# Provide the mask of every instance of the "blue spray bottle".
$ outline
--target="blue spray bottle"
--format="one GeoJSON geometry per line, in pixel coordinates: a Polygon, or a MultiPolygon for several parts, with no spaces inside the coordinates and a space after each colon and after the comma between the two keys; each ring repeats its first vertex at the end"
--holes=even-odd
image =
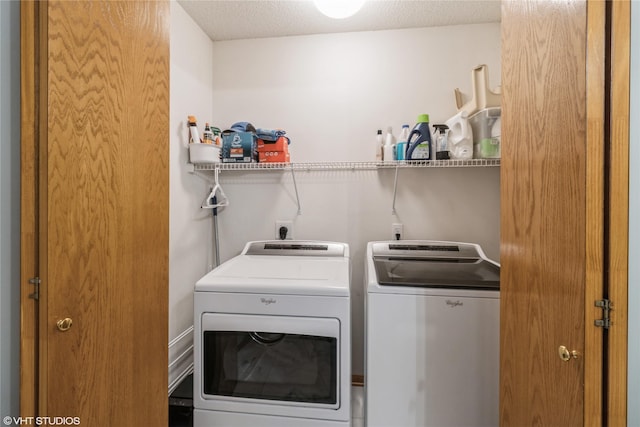
{"type": "Polygon", "coordinates": [[[432,141],[429,123],[429,114],[422,114],[418,116],[417,123],[409,135],[406,156],[406,160],[429,160],[431,157],[431,149],[432,141]]]}

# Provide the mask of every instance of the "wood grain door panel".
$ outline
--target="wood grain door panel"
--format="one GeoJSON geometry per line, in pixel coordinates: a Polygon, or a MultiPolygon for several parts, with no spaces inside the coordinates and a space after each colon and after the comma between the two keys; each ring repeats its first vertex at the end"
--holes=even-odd
{"type": "Polygon", "coordinates": [[[584,425],[584,356],[564,363],[558,355],[558,346],[563,345],[584,355],[585,343],[585,315],[586,239],[588,228],[586,213],[587,156],[600,154],[586,152],[586,55],[587,15],[586,2],[503,2],[502,32],[503,82],[502,129],[503,151],[501,171],[501,423],[506,426],[527,425],[584,425]]]}
{"type": "Polygon", "coordinates": [[[35,94],[40,130],[36,137],[39,148],[39,264],[42,288],[39,310],[40,319],[38,416],[78,416],[83,426],[167,425],[168,297],[169,9],[168,2],[56,1],[40,3],[39,18],[34,18],[34,28],[43,33],[39,47],[40,61],[35,94]],[[59,331],[55,322],[68,316],[74,322],[67,332],[59,331]]]}

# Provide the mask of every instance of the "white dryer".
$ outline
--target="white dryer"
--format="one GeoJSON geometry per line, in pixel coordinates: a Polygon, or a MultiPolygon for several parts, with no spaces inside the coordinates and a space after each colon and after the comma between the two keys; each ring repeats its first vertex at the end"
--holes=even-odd
{"type": "Polygon", "coordinates": [[[294,427],[350,426],[351,356],[350,285],[350,262],[348,245],[343,243],[290,241],[248,242],[240,255],[222,264],[197,282],[194,295],[194,427],[258,426],[265,427],[294,427]]]}
{"type": "Polygon", "coordinates": [[[365,350],[365,424],[369,427],[466,427],[498,426],[499,420],[499,265],[486,257],[478,245],[466,243],[434,241],[389,241],[368,243],[365,279],[367,284],[365,350]]]}

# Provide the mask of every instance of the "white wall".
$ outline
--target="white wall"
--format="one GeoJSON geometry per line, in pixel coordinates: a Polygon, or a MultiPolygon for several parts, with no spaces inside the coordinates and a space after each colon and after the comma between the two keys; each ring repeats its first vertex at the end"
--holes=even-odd
{"type": "Polygon", "coordinates": [[[201,125],[212,117],[212,105],[211,94],[213,90],[211,79],[213,71],[212,42],[187,14],[177,2],[171,1],[171,8],[170,97],[171,101],[170,116],[170,237],[169,260],[169,384],[172,389],[192,363],[191,349],[192,345],[193,305],[193,287],[196,281],[212,268],[211,220],[210,213],[199,208],[208,188],[205,180],[187,172],[188,154],[186,147],[187,141],[186,115],[195,115],[201,125]]]}
{"type": "MultiPolygon", "coordinates": [[[[291,139],[291,155],[294,162],[374,160],[375,131],[392,125],[396,134],[403,123],[414,124],[419,113],[430,113],[432,123],[442,122],[456,113],[453,91],[457,86],[468,95],[471,91],[471,69],[479,64],[489,64],[491,88],[500,83],[500,25],[492,24],[214,42],[213,99],[214,124],[223,129],[238,121],[248,121],[261,128],[284,128],[291,139]]],[[[404,223],[404,238],[467,241],[480,243],[491,258],[499,258],[499,168],[400,170],[395,216],[391,214],[394,170],[300,172],[296,174],[303,214],[298,216],[292,179],[289,172],[223,172],[220,177],[231,204],[219,213],[221,256],[223,261],[239,253],[246,241],[274,238],[275,220],[293,220],[295,238],[343,241],[350,244],[352,256],[353,372],[363,372],[363,277],[366,241],[390,239],[392,222],[404,223]]]]}
{"type": "Polygon", "coordinates": [[[640,115],[640,64],[640,1],[633,1],[631,5],[632,18],[631,23],[631,46],[630,119],[630,182],[629,197],[630,205],[629,216],[630,220],[629,231],[629,276],[628,280],[629,292],[628,341],[628,426],[640,426],[640,408],[638,404],[640,399],[640,267],[637,262],[640,257],[640,206],[640,123],[638,119],[640,115]]]}
{"type": "Polygon", "coordinates": [[[0,313],[1,334],[0,339],[0,416],[19,416],[19,344],[20,320],[19,316],[20,266],[19,250],[20,210],[20,169],[20,123],[20,64],[19,60],[20,38],[20,6],[18,1],[0,1],[0,237],[0,313]]]}

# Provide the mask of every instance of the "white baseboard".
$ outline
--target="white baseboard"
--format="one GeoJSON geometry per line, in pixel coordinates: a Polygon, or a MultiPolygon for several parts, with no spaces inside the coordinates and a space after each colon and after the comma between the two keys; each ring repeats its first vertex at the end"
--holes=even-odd
{"type": "Polygon", "coordinates": [[[184,331],[178,336],[169,342],[169,351],[168,380],[169,386],[168,393],[170,395],[183,379],[193,371],[193,326],[184,331]]]}

